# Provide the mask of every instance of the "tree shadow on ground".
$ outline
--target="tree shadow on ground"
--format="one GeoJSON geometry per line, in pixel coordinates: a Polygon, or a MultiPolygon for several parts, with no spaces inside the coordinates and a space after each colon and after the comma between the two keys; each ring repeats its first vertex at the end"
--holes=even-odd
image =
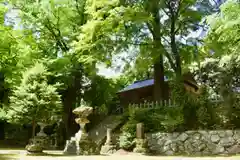
{"type": "MultiPolygon", "coordinates": [[[[26,154],[26,156],[31,156],[36,157],[40,156],[41,157],[76,157],[80,156],[79,157],[83,155],[78,155],[68,154],[57,154],[42,152],[44,153],[38,153],[26,154]]],[[[94,156],[98,156],[100,155],[91,155],[94,156]]],[[[102,155],[100,156],[105,156],[106,155],[102,155]]],[[[91,156],[90,154],[89,156],[91,156]]]]}
{"type": "Polygon", "coordinates": [[[72,155],[58,154],[44,153],[32,153],[30,154],[26,154],[26,156],[33,157],[39,157],[37,156],[42,157],[73,157],[77,155],[72,155]]]}
{"type": "MultiPolygon", "coordinates": [[[[24,156],[34,159],[38,159],[35,157],[70,157],[68,158],[73,157],[79,157],[76,155],[71,155],[59,154],[43,153],[39,153],[35,154],[27,154],[23,156],[26,157],[24,156]]],[[[0,154],[0,160],[19,160],[19,155],[17,154],[0,154]]],[[[80,154],[79,156],[81,156],[80,154]]]]}
{"type": "Polygon", "coordinates": [[[19,159],[16,154],[0,154],[0,160],[18,160],[19,159]]]}

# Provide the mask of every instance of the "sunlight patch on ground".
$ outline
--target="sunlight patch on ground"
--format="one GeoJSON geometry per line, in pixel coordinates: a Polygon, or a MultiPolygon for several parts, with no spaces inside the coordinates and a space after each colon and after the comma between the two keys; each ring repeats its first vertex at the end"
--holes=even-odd
{"type": "Polygon", "coordinates": [[[123,160],[121,159],[127,160],[131,160],[135,159],[140,160],[200,160],[239,160],[240,156],[224,157],[175,157],[167,156],[169,157],[153,156],[145,156],[133,154],[126,155],[122,155],[102,156],[67,156],[62,154],[62,151],[46,151],[44,155],[40,155],[36,156],[26,155],[26,151],[22,150],[0,150],[0,160],[77,160],[81,159],[82,160],[113,160],[111,159],[118,160],[123,160]]]}

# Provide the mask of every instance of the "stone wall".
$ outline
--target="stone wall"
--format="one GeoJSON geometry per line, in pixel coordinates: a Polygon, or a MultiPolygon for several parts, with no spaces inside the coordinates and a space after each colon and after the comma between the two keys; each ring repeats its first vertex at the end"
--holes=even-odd
{"type": "Polygon", "coordinates": [[[217,131],[188,131],[181,133],[161,133],[147,134],[148,145],[149,151],[156,154],[167,155],[179,155],[177,154],[184,155],[206,155],[229,154],[233,154],[240,153],[240,130],[219,130],[217,131]]]}

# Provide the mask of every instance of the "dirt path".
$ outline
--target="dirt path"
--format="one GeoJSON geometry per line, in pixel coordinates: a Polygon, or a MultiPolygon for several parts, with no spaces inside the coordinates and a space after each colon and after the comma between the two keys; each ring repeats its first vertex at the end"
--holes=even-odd
{"type": "Polygon", "coordinates": [[[134,159],[139,160],[239,160],[240,157],[193,157],[187,157],[158,157],[142,156],[124,155],[116,155],[112,156],[88,156],[70,157],[29,157],[23,156],[25,157],[19,157],[19,160],[136,160],[134,159]]]}
{"type": "Polygon", "coordinates": [[[224,157],[171,157],[151,156],[146,156],[133,154],[121,155],[117,154],[109,156],[68,156],[62,155],[62,151],[48,151],[49,155],[50,156],[30,156],[25,154],[27,153],[23,150],[0,150],[0,160],[240,160],[240,156],[224,157]]]}

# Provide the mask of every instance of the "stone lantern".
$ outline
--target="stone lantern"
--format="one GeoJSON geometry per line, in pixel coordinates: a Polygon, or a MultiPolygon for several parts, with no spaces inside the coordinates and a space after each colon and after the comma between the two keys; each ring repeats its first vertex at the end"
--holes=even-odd
{"type": "Polygon", "coordinates": [[[90,107],[82,106],[84,107],[79,107],[73,110],[73,113],[79,117],[75,119],[75,121],[78,125],[79,123],[80,129],[76,134],[76,136],[82,136],[77,138],[86,139],[88,136],[88,134],[85,129],[85,125],[90,122],[87,118],[93,111],[93,109],[94,108],[90,107]]]}
{"type": "Polygon", "coordinates": [[[98,152],[97,145],[89,138],[88,134],[85,129],[85,125],[90,122],[87,118],[93,111],[93,108],[85,105],[83,105],[73,110],[73,113],[78,116],[77,117],[75,120],[76,123],[80,125],[80,129],[75,135],[75,137],[73,137],[69,140],[67,140],[66,145],[64,151],[65,154],[69,154],[86,155],[99,154],[98,152]]]}

